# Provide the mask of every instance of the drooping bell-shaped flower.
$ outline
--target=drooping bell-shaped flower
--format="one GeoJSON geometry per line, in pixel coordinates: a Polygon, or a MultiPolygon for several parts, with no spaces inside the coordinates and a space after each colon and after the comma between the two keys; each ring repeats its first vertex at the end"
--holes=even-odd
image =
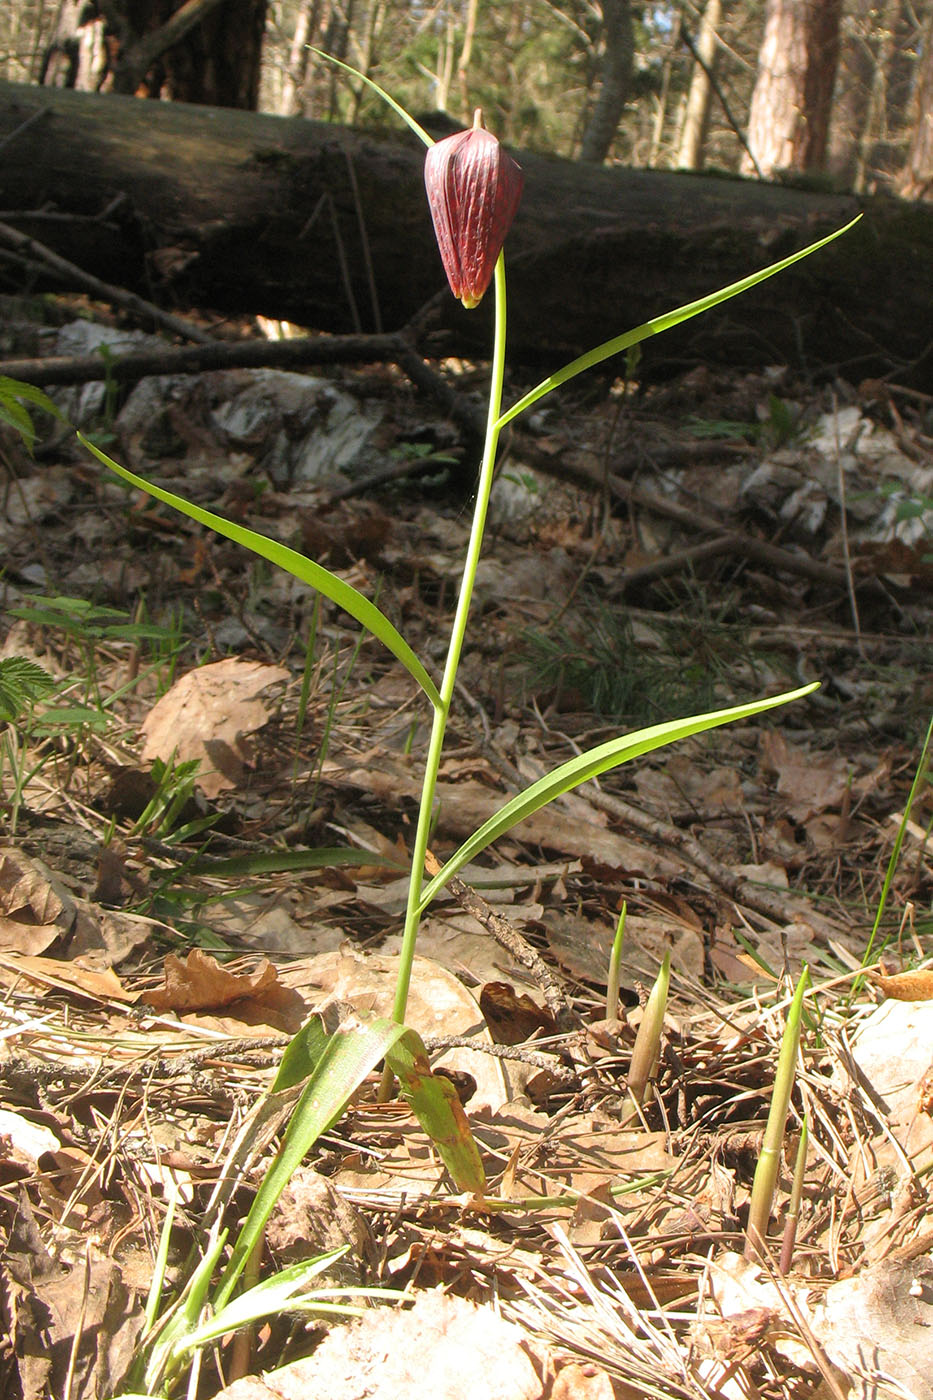
{"type": "Polygon", "coordinates": [[[478,305],[493,276],[495,264],[520,202],[524,178],[520,166],[505,152],[495,136],[483,128],[481,112],[477,111],[473,128],[447,137],[429,148],[425,164],[425,184],[437,241],[451,290],[468,309],[478,305]]]}

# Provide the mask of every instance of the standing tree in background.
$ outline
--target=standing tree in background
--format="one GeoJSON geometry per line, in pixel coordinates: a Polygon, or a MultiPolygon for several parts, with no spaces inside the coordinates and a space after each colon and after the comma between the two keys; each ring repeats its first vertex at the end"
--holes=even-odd
{"type": "Polygon", "coordinates": [[[47,86],[65,86],[256,110],[258,101],[263,40],[268,0],[66,0],[54,38],[46,50],[39,81],[47,86]]]}
{"type": "Polygon", "coordinates": [[[305,91],[308,69],[309,45],[317,45],[320,5],[319,0],[301,0],[295,19],[287,60],[276,107],[277,112],[284,116],[305,115],[306,96],[305,91]]]}
{"type": "Polygon", "coordinates": [[[926,22],[917,71],[915,76],[914,119],[906,162],[896,184],[897,192],[904,198],[923,199],[933,198],[933,9],[926,22]]]}
{"type": "Polygon", "coordinates": [[[580,153],[580,160],[598,163],[603,162],[609,153],[630,92],[634,59],[634,40],[630,0],[601,0],[600,7],[602,18],[601,33],[603,52],[598,95],[582,137],[580,153]]]}
{"type": "Polygon", "coordinates": [[[696,40],[696,59],[688,93],[685,113],[676,165],[688,169],[702,170],[706,139],[708,131],[712,96],[712,78],[715,73],[719,51],[718,30],[722,22],[723,10],[722,0],[707,0],[696,40]]]}
{"type": "Polygon", "coordinates": [[[748,146],[754,161],[746,154],[741,167],[744,173],[752,173],[755,167],[767,178],[778,171],[815,172],[824,168],[838,56],[842,0],[768,0],[764,30],[748,124],[748,146]]]}
{"type": "Polygon", "coordinates": [[[827,167],[838,182],[859,192],[872,188],[880,177],[894,178],[903,165],[919,34],[917,28],[914,0],[881,0],[864,13],[851,12],[844,23],[834,98],[827,167]]]}

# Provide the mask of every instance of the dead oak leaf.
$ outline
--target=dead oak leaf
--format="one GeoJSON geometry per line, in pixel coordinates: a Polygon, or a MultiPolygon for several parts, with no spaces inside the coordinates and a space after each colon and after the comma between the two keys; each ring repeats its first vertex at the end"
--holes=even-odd
{"type": "Polygon", "coordinates": [[[144,1000],[157,1011],[189,1012],[216,1009],[246,1000],[258,1001],[264,999],[278,983],[276,969],[265,958],[252,973],[244,974],[232,973],[200,949],[193,949],[184,961],[172,953],[166,956],[163,973],[164,985],[147,993],[144,1000]]]}
{"type": "Polygon", "coordinates": [[[198,784],[209,799],[240,784],[252,761],[252,747],[248,738],[270,719],[270,704],[263,696],[268,689],[291,678],[287,668],[228,657],[185,674],[156,703],[141,727],[144,736],[143,759],[180,762],[195,759],[199,760],[198,784]]]}
{"type": "Polygon", "coordinates": [[[786,799],[786,811],[794,821],[803,822],[825,810],[838,810],[850,781],[850,766],[842,757],[809,753],[792,745],[777,730],[767,730],[762,733],[761,746],[763,766],[777,775],[777,792],[786,799]]]}
{"type": "Polygon", "coordinates": [[[933,968],[906,971],[888,976],[876,974],[870,980],[886,997],[904,1001],[926,1001],[933,1000],[933,968]]]}
{"type": "Polygon", "coordinates": [[[41,861],[29,857],[14,847],[0,849],[0,950],[36,955],[41,954],[63,935],[70,931],[76,919],[76,906],[64,886],[41,861]]]}
{"type": "Polygon", "coordinates": [[[28,1248],[20,1249],[17,1229],[0,1267],[0,1291],[16,1357],[20,1392],[24,1400],[42,1400],[44,1396],[69,1394],[73,1400],[96,1400],[117,1391],[133,1360],[144,1324],[143,1308],[123,1280],[118,1262],[105,1257],[89,1242],[85,1258],[74,1263],[54,1260],[45,1250],[33,1228],[28,1248]]]}

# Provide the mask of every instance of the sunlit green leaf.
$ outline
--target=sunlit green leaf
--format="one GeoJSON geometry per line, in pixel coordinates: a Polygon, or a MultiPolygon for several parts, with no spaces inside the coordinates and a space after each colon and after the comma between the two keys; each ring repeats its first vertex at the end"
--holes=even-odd
{"type": "Polygon", "coordinates": [[[748,290],[822,248],[851,229],[862,218],[861,214],[846,225],[824,238],[780,261],[708,295],[640,325],[632,330],[601,344],[568,364],[537,385],[513,406],[499,416],[498,425],[503,428],[545,395],[574,377],[628,348],[709,310],[723,302],[748,290]]]}
{"type": "Polygon", "coordinates": [[[78,439],[100,462],[132,485],[218,533],[251,550],[328,597],[375,636],[405,667],[436,706],[441,702],[437,688],[413,650],[385,615],[366,597],[330,571],[315,563],[299,552],[204,509],[139,477],[109,457],[79,432],[78,439]]]}
{"type": "Polygon", "coordinates": [[[617,738],[573,758],[514,797],[489,819],[461,846],[423,890],[419,908],[423,911],[448,880],[476,855],[514,826],[558,797],[587,781],[633,758],[714,727],[749,717],[807,695],[819,687],[814,683],[790,692],[719,711],[654,725],[617,738]]]}
{"type": "Polygon", "coordinates": [[[402,1094],[428,1135],[459,1190],[479,1195],[485,1191],[485,1173],[480,1155],[455,1088],[447,1077],[432,1073],[424,1045],[417,1033],[409,1028],[386,1052],[386,1062],[399,1081],[402,1094]]]}
{"type": "MultiPolygon", "coordinates": [[[[234,1246],[230,1260],[213,1302],[216,1310],[226,1303],[276,1203],[294,1172],[320,1135],[341,1117],[351,1096],[403,1032],[405,1028],[387,1019],[352,1020],[323,1039],[316,1030],[300,1051],[314,1067],[292,1113],[282,1146],[266,1173],[234,1246]]],[[[280,1070],[278,1084],[284,1077],[280,1070]]]]}

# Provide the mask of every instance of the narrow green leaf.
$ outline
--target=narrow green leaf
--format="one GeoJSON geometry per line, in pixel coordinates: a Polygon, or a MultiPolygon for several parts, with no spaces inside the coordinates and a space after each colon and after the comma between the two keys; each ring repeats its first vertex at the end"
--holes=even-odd
{"type": "Polygon", "coordinates": [[[575,757],[533,784],[508,802],[490,818],[461,846],[423,890],[419,908],[422,912],[450,878],[480,852],[514,826],[555,799],[586,781],[643,754],[714,727],[749,717],[807,695],[819,687],[817,682],[790,692],[718,711],[655,725],[615,739],[575,757]]]}
{"type": "Polygon", "coordinates": [[[66,728],[87,727],[99,732],[106,730],[110,723],[110,717],[101,710],[79,705],[52,707],[43,711],[36,721],[36,733],[48,733],[66,728]]]}
{"type": "Polygon", "coordinates": [[[389,620],[370,600],[330,571],[315,563],[299,552],[206,510],[143,479],[120,465],[78,432],[78,439],[100,462],[132,485],[209,528],[256,553],[328,597],[376,637],[405,667],[436,707],[441,704],[437,688],[413,650],[389,620]]]}
{"type": "Polygon", "coordinates": [[[186,866],[186,874],[216,877],[246,877],[261,874],[308,870],[342,866],[357,867],[361,866],[405,870],[401,861],[394,861],[379,853],[356,847],[276,850],[263,852],[245,852],[233,857],[196,859],[186,866]]]}
{"type": "Polygon", "coordinates": [[[316,1069],[327,1048],[330,1038],[320,1015],[314,1013],[286,1046],[271,1090],[273,1094],[287,1090],[307,1079],[316,1069]]]}
{"type": "Polygon", "coordinates": [[[501,428],[517,417],[545,395],[581,373],[628,348],[708,310],[723,302],[748,290],[822,248],[851,229],[861,219],[860,215],[833,233],[784,259],[700,299],[644,323],[630,331],[601,344],[568,364],[543,381],[499,417],[497,426],[501,428]]]}
{"type": "Polygon", "coordinates": [[[183,1293],[171,1310],[157,1323],[154,1336],[145,1340],[141,1353],[130,1374],[135,1378],[141,1364],[143,1371],[142,1379],[148,1391],[161,1393],[165,1379],[178,1369],[180,1354],[184,1353],[184,1339],[195,1327],[205,1305],[210,1281],[226,1240],[226,1230],[210,1238],[204,1253],[189,1279],[183,1293]]]}
{"type": "Polygon", "coordinates": [[[386,1053],[386,1063],[398,1079],[402,1094],[432,1141],[458,1189],[479,1196],[485,1191],[485,1174],[481,1158],[464,1111],[453,1085],[445,1076],[432,1073],[424,1045],[417,1033],[409,1027],[386,1053]]]}
{"type": "Polygon", "coordinates": [[[389,107],[393,109],[427,147],[435,144],[434,140],[406,110],[382,87],[358,69],[309,44],[309,51],[362,81],[386,103],[389,107]]]}
{"type": "Polygon", "coordinates": [[[404,1031],[404,1027],[382,1018],[365,1022],[353,1017],[328,1037],[326,1045],[308,1043],[305,1050],[314,1062],[313,1071],[291,1116],[282,1146],[266,1173],[237,1239],[229,1262],[212,1303],[216,1311],[225,1304],[282,1191],[312,1145],[342,1114],[350,1097],[404,1031]]]}
{"type": "Polygon", "coordinates": [[[176,1345],[176,1352],[189,1351],[218,1339],[225,1335],[268,1316],[281,1314],[307,1288],[310,1281],[347,1252],[349,1245],[345,1245],[330,1250],[309,1260],[303,1260],[282,1270],[232,1299],[226,1306],[192,1328],[176,1345]]]}

